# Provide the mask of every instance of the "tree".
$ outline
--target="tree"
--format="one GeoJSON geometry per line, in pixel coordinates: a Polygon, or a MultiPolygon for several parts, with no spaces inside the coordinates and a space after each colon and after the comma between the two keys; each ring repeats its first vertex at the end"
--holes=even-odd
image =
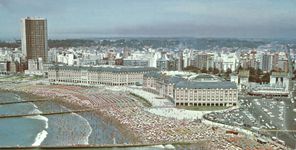
{"type": "Polygon", "coordinates": [[[225,73],[225,78],[228,79],[230,78],[230,75],[232,72],[230,68],[227,68],[226,72],[225,73]]]}
{"type": "Polygon", "coordinates": [[[250,75],[249,77],[249,81],[252,82],[260,83],[261,81],[262,80],[258,77],[260,76],[254,75],[250,75]]]}
{"type": "Polygon", "coordinates": [[[203,67],[201,71],[201,73],[207,73],[207,71],[206,67],[203,67]]]}
{"type": "Polygon", "coordinates": [[[262,75],[263,73],[263,71],[262,70],[258,68],[256,71],[257,76],[258,75],[262,75]]]}
{"type": "Polygon", "coordinates": [[[257,73],[255,69],[251,67],[249,68],[250,72],[250,75],[256,75],[257,73]]]}
{"type": "Polygon", "coordinates": [[[267,73],[263,74],[263,76],[261,77],[261,81],[265,83],[270,82],[270,74],[268,73],[267,73]]]}
{"type": "Polygon", "coordinates": [[[209,74],[211,72],[213,72],[213,68],[211,67],[209,67],[208,70],[209,74]]]}
{"type": "Polygon", "coordinates": [[[242,70],[243,69],[241,65],[239,65],[238,70],[242,70]]]}
{"type": "Polygon", "coordinates": [[[232,71],[229,67],[228,69],[227,67],[226,74],[231,74],[232,72],[232,71]]]}
{"type": "Polygon", "coordinates": [[[219,69],[215,68],[214,67],[213,74],[218,74],[219,73],[219,69]]]}
{"type": "Polygon", "coordinates": [[[256,69],[252,67],[249,68],[250,72],[250,75],[262,75],[263,73],[263,71],[262,70],[258,68],[259,69],[256,69]]]}
{"type": "Polygon", "coordinates": [[[200,70],[198,67],[192,66],[188,66],[183,69],[186,71],[191,71],[189,72],[199,73],[199,69],[200,70]]]}

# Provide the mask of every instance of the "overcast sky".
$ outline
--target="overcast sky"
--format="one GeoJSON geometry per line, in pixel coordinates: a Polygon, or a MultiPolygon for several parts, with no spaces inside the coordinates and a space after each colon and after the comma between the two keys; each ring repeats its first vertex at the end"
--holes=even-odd
{"type": "Polygon", "coordinates": [[[20,38],[20,19],[27,16],[35,16],[47,18],[48,22],[48,30],[49,38],[67,38],[90,37],[139,37],[219,37],[262,38],[296,38],[296,0],[0,0],[0,38],[20,38]]]}

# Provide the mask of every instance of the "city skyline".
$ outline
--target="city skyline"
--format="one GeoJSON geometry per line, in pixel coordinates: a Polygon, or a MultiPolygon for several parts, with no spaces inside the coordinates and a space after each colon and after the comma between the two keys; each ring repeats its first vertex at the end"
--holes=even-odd
{"type": "Polygon", "coordinates": [[[83,38],[106,37],[220,37],[243,38],[294,38],[296,35],[296,21],[294,20],[296,12],[294,8],[296,2],[290,0],[283,2],[272,0],[254,1],[256,0],[246,1],[239,0],[207,1],[193,1],[189,0],[179,1],[174,0],[172,1],[158,1],[154,0],[150,1],[137,1],[133,0],[121,1],[123,0],[100,1],[88,0],[87,2],[80,0],[62,0],[58,1],[39,0],[29,0],[25,1],[17,0],[0,0],[0,14],[1,22],[0,39],[5,39],[20,38],[20,28],[19,23],[20,19],[29,16],[34,16],[43,17],[48,19],[49,32],[49,38],[53,39],[60,38],[83,38]]]}

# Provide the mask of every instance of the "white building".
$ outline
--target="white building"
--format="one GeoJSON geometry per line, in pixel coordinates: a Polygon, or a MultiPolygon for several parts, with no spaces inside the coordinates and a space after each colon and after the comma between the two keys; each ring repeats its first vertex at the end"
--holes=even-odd
{"type": "Polygon", "coordinates": [[[107,85],[118,86],[130,85],[141,84],[143,83],[143,74],[150,72],[154,72],[158,69],[150,67],[130,67],[124,66],[120,67],[114,66],[101,66],[87,67],[65,66],[53,66],[49,68],[48,73],[48,77],[51,84],[56,84],[75,85],[94,86],[103,84],[107,85]]]}
{"type": "Polygon", "coordinates": [[[25,70],[25,74],[30,75],[44,75],[43,68],[43,62],[42,58],[38,58],[37,60],[33,59],[29,59],[28,62],[28,70],[25,70]]]}
{"type": "Polygon", "coordinates": [[[247,89],[247,88],[249,85],[249,70],[241,70],[240,69],[239,74],[232,74],[230,75],[231,81],[232,82],[236,83],[236,86],[237,84],[239,90],[241,91],[243,89],[247,89]]]}
{"type": "Polygon", "coordinates": [[[222,68],[225,72],[228,68],[232,70],[230,71],[235,71],[237,68],[239,64],[239,59],[236,54],[237,53],[228,53],[224,54],[221,54],[222,62],[222,68]]]}
{"type": "Polygon", "coordinates": [[[270,77],[270,85],[276,87],[281,87],[285,89],[287,92],[289,89],[288,90],[289,86],[289,81],[288,74],[284,72],[273,72],[271,76],[270,77]]]}
{"type": "Polygon", "coordinates": [[[204,74],[192,75],[185,73],[177,73],[176,75],[172,75],[171,73],[165,72],[165,74],[153,72],[151,72],[144,75],[144,81],[143,88],[148,91],[173,100],[175,105],[188,106],[232,106],[237,104],[238,96],[238,90],[236,84],[232,82],[223,81],[219,80],[219,78],[212,75],[204,74]]]}
{"type": "Polygon", "coordinates": [[[5,62],[0,62],[0,75],[2,75],[5,74],[3,75],[7,74],[7,63],[5,62]]]}

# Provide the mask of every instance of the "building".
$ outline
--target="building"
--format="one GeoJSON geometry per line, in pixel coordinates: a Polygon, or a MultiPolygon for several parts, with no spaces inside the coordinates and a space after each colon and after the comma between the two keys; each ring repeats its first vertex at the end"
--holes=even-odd
{"type": "Polygon", "coordinates": [[[214,60],[209,62],[212,62],[214,67],[212,68],[215,68],[221,71],[226,71],[230,69],[232,72],[236,70],[240,64],[239,62],[239,58],[237,53],[215,53],[211,55],[213,56],[211,57],[214,57],[214,60]]]}
{"type": "Polygon", "coordinates": [[[7,62],[3,61],[0,61],[0,75],[4,75],[8,74],[7,69],[7,62]]]}
{"type": "Polygon", "coordinates": [[[29,59],[28,62],[28,70],[25,70],[25,74],[30,75],[42,75],[44,74],[43,69],[43,62],[42,58],[37,58],[39,59],[34,60],[36,59],[29,59]]]}
{"type": "Polygon", "coordinates": [[[236,70],[239,65],[239,59],[236,53],[224,53],[220,55],[222,56],[221,57],[223,61],[222,66],[222,70],[227,71],[229,68],[232,72],[236,70]]]}
{"type": "Polygon", "coordinates": [[[238,93],[237,88],[235,84],[231,82],[197,82],[185,81],[181,81],[176,84],[175,89],[175,104],[177,105],[194,106],[235,106],[237,103],[238,97],[238,93]]]}
{"type": "Polygon", "coordinates": [[[285,88],[280,86],[267,84],[258,84],[254,83],[249,85],[249,89],[248,94],[251,95],[258,96],[275,97],[288,97],[289,93],[289,91],[286,91],[285,88]]]}
{"type": "Polygon", "coordinates": [[[248,94],[251,95],[261,96],[274,97],[288,97],[289,95],[289,86],[291,82],[289,79],[289,77],[288,73],[282,72],[272,72],[272,74],[270,77],[270,83],[266,84],[260,84],[252,83],[254,84],[249,84],[249,90],[248,94]]]}
{"type": "Polygon", "coordinates": [[[19,63],[15,61],[13,61],[9,62],[11,61],[7,62],[7,71],[10,73],[17,73],[18,72],[18,68],[19,64],[18,66],[19,63]]]}
{"type": "Polygon", "coordinates": [[[236,84],[232,82],[224,81],[217,77],[212,75],[204,74],[197,74],[193,75],[188,73],[181,72],[174,75],[171,75],[168,73],[151,72],[144,75],[143,89],[147,91],[151,92],[170,99],[174,101],[175,105],[188,106],[233,106],[237,104],[238,96],[238,90],[236,84]]]}
{"type": "Polygon", "coordinates": [[[183,52],[181,49],[179,52],[179,55],[177,63],[177,69],[178,71],[182,71],[184,69],[184,65],[183,52]]]}
{"type": "Polygon", "coordinates": [[[47,20],[43,18],[34,18],[28,17],[21,20],[22,26],[22,30],[21,28],[22,34],[21,40],[22,42],[22,52],[26,59],[37,59],[41,57],[46,63],[48,56],[48,55],[47,34],[47,20]]]}
{"type": "Polygon", "coordinates": [[[123,58],[126,58],[131,55],[130,48],[129,50],[126,46],[123,51],[123,58]]]}
{"type": "Polygon", "coordinates": [[[239,70],[239,73],[237,74],[232,74],[231,77],[231,82],[233,82],[237,84],[239,90],[242,90],[247,88],[249,84],[250,71],[248,70],[239,70]]]}
{"type": "Polygon", "coordinates": [[[141,66],[148,67],[149,65],[149,61],[148,60],[138,59],[140,60],[130,59],[123,59],[123,65],[126,66],[141,66]]]}
{"type": "Polygon", "coordinates": [[[262,57],[261,68],[263,72],[269,72],[271,71],[273,66],[272,64],[273,60],[272,62],[273,58],[273,55],[268,53],[264,53],[263,55],[262,53],[262,57]]]}
{"type": "Polygon", "coordinates": [[[195,54],[194,59],[191,64],[196,67],[201,69],[204,68],[208,68],[208,54],[204,52],[200,52],[200,53],[195,54]]]}
{"type": "Polygon", "coordinates": [[[279,71],[288,72],[288,58],[286,54],[287,53],[281,52],[277,55],[279,56],[278,59],[277,63],[277,67],[279,71]]]}
{"type": "Polygon", "coordinates": [[[270,77],[270,85],[278,87],[281,87],[285,89],[285,91],[289,91],[289,78],[288,73],[282,72],[272,72],[271,76],[270,77]]]}
{"type": "Polygon", "coordinates": [[[176,61],[173,59],[168,57],[166,53],[167,52],[162,52],[161,54],[161,58],[157,59],[157,68],[162,71],[169,71],[176,70],[178,65],[177,66],[177,61],[176,61]]]}
{"type": "Polygon", "coordinates": [[[244,69],[254,68],[257,69],[258,67],[258,63],[256,59],[256,51],[251,51],[248,53],[241,54],[240,61],[240,66],[244,69]]]}
{"type": "Polygon", "coordinates": [[[142,67],[110,66],[99,66],[93,67],[61,66],[53,66],[48,68],[48,77],[51,84],[79,85],[91,86],[102,85],[100,84],[115,86],[134,85],[143,83],[143,76],[145,73],[158,71],[157,69],[152,67],[142,67]]]}

